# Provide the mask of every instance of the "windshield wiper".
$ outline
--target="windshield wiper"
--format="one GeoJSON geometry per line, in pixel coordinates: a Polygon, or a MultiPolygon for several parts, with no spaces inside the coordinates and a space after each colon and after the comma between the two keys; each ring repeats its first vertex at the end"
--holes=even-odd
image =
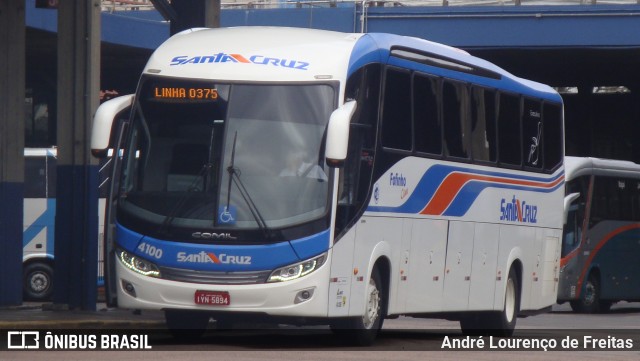
{"type": "Polygon", "coordinates": [[[231,194],[232,182],[235,183],[239,190],[241,195],[248,207],[258,226],[264,234],[266,238],[270,238],[271,232],[257,207],[253,201],[249,193],[243,184],[240,178],[241,171],[235,167],[235,156],[237,136],[237,130],[234,135],[234,139],[232,147],[231,157],[229,166],[226,168],[229,174],[229,178],[226,207],[225,210],[229,210],[231,194]]]}
{"type": "Polygon", "coordinates": [[[187,200],[194,191],[201,190],[197,187],[197,183],[202,179],[202,191],[206,193],[208,182],[208,177],[213,166],[212,153],[212,149],[215,137],[215,121],[212,125],[209,146],[209,151],[207,163],[204,163],[200,170],[194,177],[192,181],[187,188],[185,193],[181,196],[175,206],[165,218],[162,224],[162,229],[168,232],[168,228],[175,218],[179,210],[183,207],[187,200]]]}

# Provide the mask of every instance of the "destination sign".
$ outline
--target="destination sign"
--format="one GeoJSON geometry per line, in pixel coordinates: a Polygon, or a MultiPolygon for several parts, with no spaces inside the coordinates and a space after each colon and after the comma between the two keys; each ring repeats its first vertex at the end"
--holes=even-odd
{"type": "Polygon", "coordinates": [[[218,92],[216,88],[198,87],[179,87],[157,86],[152,88],[152,98],[158,100],[167,99],[165,100],[206,101],[216,101],[218,98],[218,92]]]}

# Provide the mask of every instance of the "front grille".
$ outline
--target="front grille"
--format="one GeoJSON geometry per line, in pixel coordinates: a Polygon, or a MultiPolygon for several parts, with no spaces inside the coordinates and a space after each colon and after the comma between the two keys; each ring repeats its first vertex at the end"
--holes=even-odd
{"type": "Polygon", "coordinates": [[[206,271],[187,270],[165,267],[160,267],[161,277],[164,279],[175,281],[192,283],[209,284],[221,284],[225,285],[242,284],[256,284],[265,283],[271,272],[272,271],[232,272],[206,271]]]}

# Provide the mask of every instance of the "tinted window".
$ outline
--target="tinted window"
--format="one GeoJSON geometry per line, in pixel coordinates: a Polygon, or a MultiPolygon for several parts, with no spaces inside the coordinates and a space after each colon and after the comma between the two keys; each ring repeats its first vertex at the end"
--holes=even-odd
{"type": "Polygon", "coordinates": [[[523,120],[522,122],[523,132],[524,161],[526,166],[529,167],[541,169],[543,164],[542,145],[542,132],[543,128],[541,102],[530,99],[524,99],[523,120]]]}
{"type": "Polygon", "coordinates": [[[443,109],[444,147],[444,152],[446,156],[465,158],[469,157],[468,146],[469,137],[468,110],[468,95],[466,87],[463,84],[445,81],[443,85],[442,95],[443,109]]]}
{"type": "Polygon", "coordinates": [[[336,234],[338,234],[348,226],[357,216],[367,201],[373,167],[373,162],[375,155],[375,137],[379,100],[380,78],[380,65],[372,64],[354,73],[348,81],[346,97],[357,101],[357,108],[352,120],[349,136],[348,154],[344,166],[340,171],[339,198],[336,216],[336,234]]]}
{"type": "Polygon", "coordinates": [[[413,99],[415,138],[416,151],[438,155],[442,152],[441,128],[438,116],[438,81],[434,78],[422,76],[415,76],[413,86],[413,99]]]}
{"type": "Polygon", "coordinates": [[[603,220],[640,221],[640,211],[639,207],[640,197],[640,180],[614,177],[596,177],[594,181],[594,186],[591,211],[591,224],[592,226],[603,220]]]}
{"type": "Polygon", "coordinates": [[[563,156],[563,133],[562,110],[560,105],[545,103],[543,107],[543,119],[544,123],[543,132],[544,160],[544,166],[545,170],[552,170],[561,164],[563,156]]]}
{"type": "Polygon", "coordinates": [[[588,197],[588,191],[590,179],[590,176],[582,176],[570,181],[565,184],[565,190],[567,195],[574,193],[578,193],[579,197],[574,200],[569,206],[567,214],[567,219],[563,229],[563,240],[561,252],[561,256],[564,257],[576,249],[579,245],[582,239],[582,233],[584,221],[586,206],[585,202],[588,197]]]}
{"type": "Polygon", "coordinates": [[[521,165],[521,159],[522,153],[520,143],[521,138],[520,125],[520,101],[518,97],[502,93],[499,98],[498,114],[499,156],[499,163],[511,165],[521,165]]]}
{"type": "Polygon", "coordinates": [[[475,160],[495,162],[496,158],[496,128],[495,105],[495,92],[490,90],[475,87],[472,91],[471,108],[471,132],[472,154],[475,160]]]}
{"type": "Polygon", "coordinates": [[[389,69],[386,74],[383,111],[382,126],[382,143],[383,147],[406,150],[412,150],[411,107],[411,97],[410,72],[402,72],[397,70],[389,69]]]}
{"type": "Polygon", "coordinates": [[[24,194],[24,198],[42,198],[46,197],[47,183],[46,174],[47,166],[46,162],[47,158],[43,156],[41,157],[25,157],[25,171],[24,194]]]}

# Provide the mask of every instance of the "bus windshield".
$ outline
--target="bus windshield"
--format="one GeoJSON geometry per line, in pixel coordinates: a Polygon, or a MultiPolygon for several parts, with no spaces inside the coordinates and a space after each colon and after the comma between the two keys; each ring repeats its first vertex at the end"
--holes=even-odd
{"type": "Polygon", "coordinates": [[[206,81],[147,78],[143,82],[133,113],[133,118],[125,145],[118,218],[132,227],[137,224],[166,234],[173,230],[211,232],[222,229],[269,230],[297,225],[323,217],[327,214],[329,185],[324,157],[324,136],[330,113],[335,107],[336,97],[334,87],[328,84],[269,85],[261,84],[228,84],[206,81]]]}

